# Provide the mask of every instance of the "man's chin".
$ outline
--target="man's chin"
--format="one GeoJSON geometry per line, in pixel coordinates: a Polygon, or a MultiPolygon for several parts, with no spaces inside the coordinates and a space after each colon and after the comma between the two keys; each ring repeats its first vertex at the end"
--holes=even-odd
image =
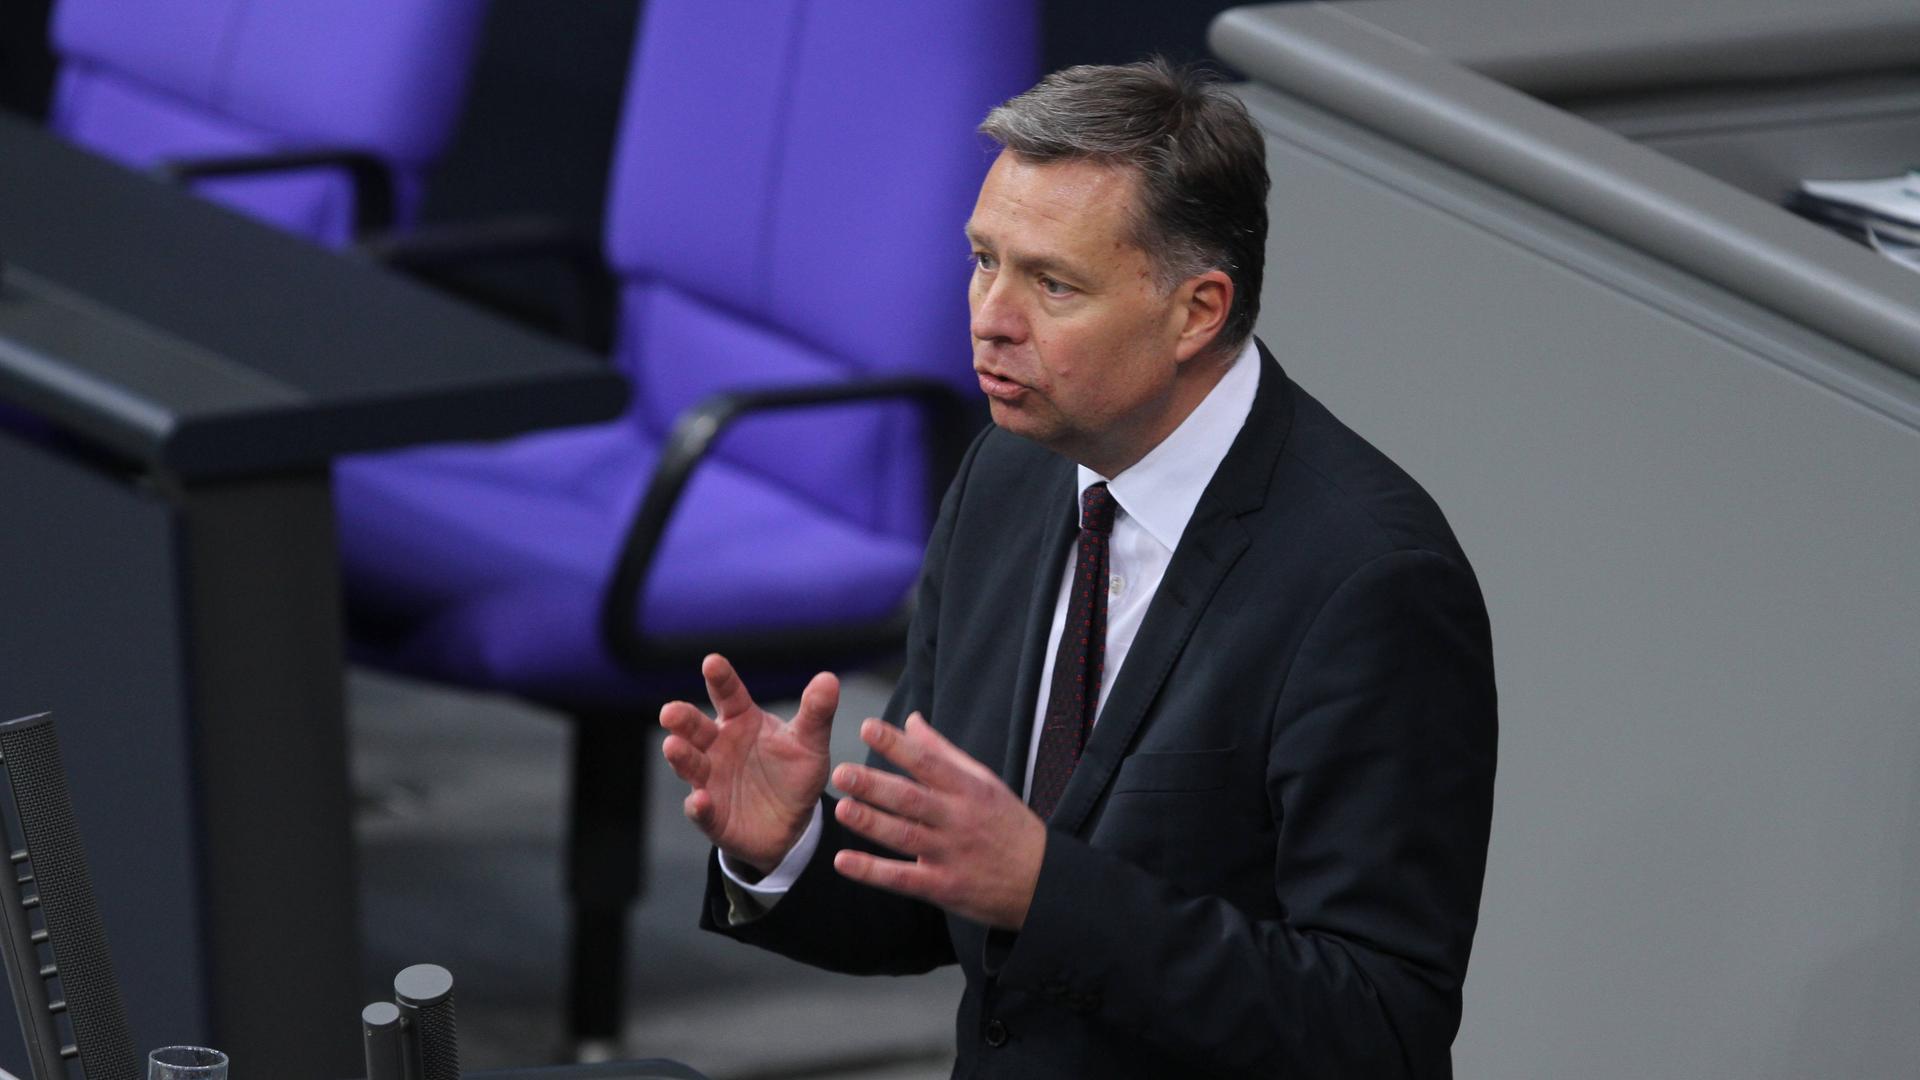
{"type": "Polygon", "coordinates": [[[1023,434],[1022,430],[1032,421],[1023,410],[1001,399],[989,397],[987,401],[991,419],[995,425],[1013,434],[1023,434]]]}
{"type": "Polygon", "coordinates": [[[1020,402],[1015,403],[989,398],[988,403],[991,420],[998,427],[1005,431],[1045,446],[1049,444],[1051,429],[1020,402]]]}

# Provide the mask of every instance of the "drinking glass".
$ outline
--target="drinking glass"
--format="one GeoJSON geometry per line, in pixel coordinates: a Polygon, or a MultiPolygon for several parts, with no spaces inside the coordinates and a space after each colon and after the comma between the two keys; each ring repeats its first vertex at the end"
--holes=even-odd
{"type": "Polygon", "coordinates": [[[228,1080],[228,1056],[220,1051],[198,1046],[170,1046],[153,1050],[149,1056],[148,1080],[228,1080]]]}

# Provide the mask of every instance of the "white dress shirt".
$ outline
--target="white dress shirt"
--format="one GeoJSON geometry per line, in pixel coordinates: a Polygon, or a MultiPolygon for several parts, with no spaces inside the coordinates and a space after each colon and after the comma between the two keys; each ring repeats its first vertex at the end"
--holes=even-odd
{"type": "MultiPolygon", "coordinates": [[[[1096,710],[1096,722],[1200,497],[1249,416],[1259,380],[1259,353],[1251,338],[1218,383],[1177,428],[1135,464],[1110,479],[1078,465],[1074,507],[1086,487],[1104,479],[1118,507],[1109,546],[1109,592],[1103,673],[1096,710]]],[[[724,854],[719,861],[729,881],[768,908],[791,887],[816,850],[822,827],[821,808],[817,802],[808,829],[773,872],[756,882],[744,881],[724,854]]],[[[1066,621],[1074,566],[1070,548],[1064,563],[1045,654],[1022,798],[1029,794],[1057,652],[1066,621]]]]}

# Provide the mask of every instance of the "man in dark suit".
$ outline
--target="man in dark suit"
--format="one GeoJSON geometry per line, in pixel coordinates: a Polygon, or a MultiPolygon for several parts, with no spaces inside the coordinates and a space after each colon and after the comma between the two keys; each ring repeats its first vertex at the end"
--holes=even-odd
{"type": "Polygon", "coordinates": [[[992,113],[981,129],[1003,144],[968,225],[975,366],[996,423],[972,447],[946,497],[926,558],[903,676],[886,714],[861,726],[874,763],[832,770],[845,799],[825,795],[835,679],[818,675],[789,723],[760,709],[722,657],[703,663],[716,717],[682,701],[662,710],[667,761],[691,787],[685,811],[717,846],[702,925],[826,968],[903,974],[957,961],[965,970],[956,1077],[1447,1076],[1485,860],[1495,754],[1495,698],[1486,612],[1473,575],[1439,511],[1417,484],[1293,383],[1252,335],[1266,232],[1264,146],[1242,107],[1219,87],[1151,63],[1062,71],[992,113]]]}

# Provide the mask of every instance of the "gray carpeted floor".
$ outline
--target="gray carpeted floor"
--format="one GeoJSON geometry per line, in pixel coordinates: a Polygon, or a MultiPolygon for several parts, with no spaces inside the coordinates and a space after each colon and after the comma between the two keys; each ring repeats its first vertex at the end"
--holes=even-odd
{"type": "MultiPolygon", "coordinates": [[[[446,965],[455,975],[464,1067],[475,1069],[553,1061],[559,1053],[562,935],[559,864],[566,729],[563,722],[511,699],[461,693],[356,670],[349,682],[369,1000],[381,999],[394,971],[415,962],[446,965]]],[[[656,758],[650,824],[650,892],[633,921],[627,1037],[633,1056],[680,1059],[718,1080],[831,1077],[865,1080],[930,1080],[947,1077],[953,1047],[952,1014],[961,983],[956,969],[910,978],[861,979],[822,972],[701,932],[694,926],[707,848],[679,813],[680,784],[656,758]]],[[[858,719],[878,712],[889,688],[882,679],[850,678],[835,735],[836,761],[862,757],[855,731],[858,719]]]]}

